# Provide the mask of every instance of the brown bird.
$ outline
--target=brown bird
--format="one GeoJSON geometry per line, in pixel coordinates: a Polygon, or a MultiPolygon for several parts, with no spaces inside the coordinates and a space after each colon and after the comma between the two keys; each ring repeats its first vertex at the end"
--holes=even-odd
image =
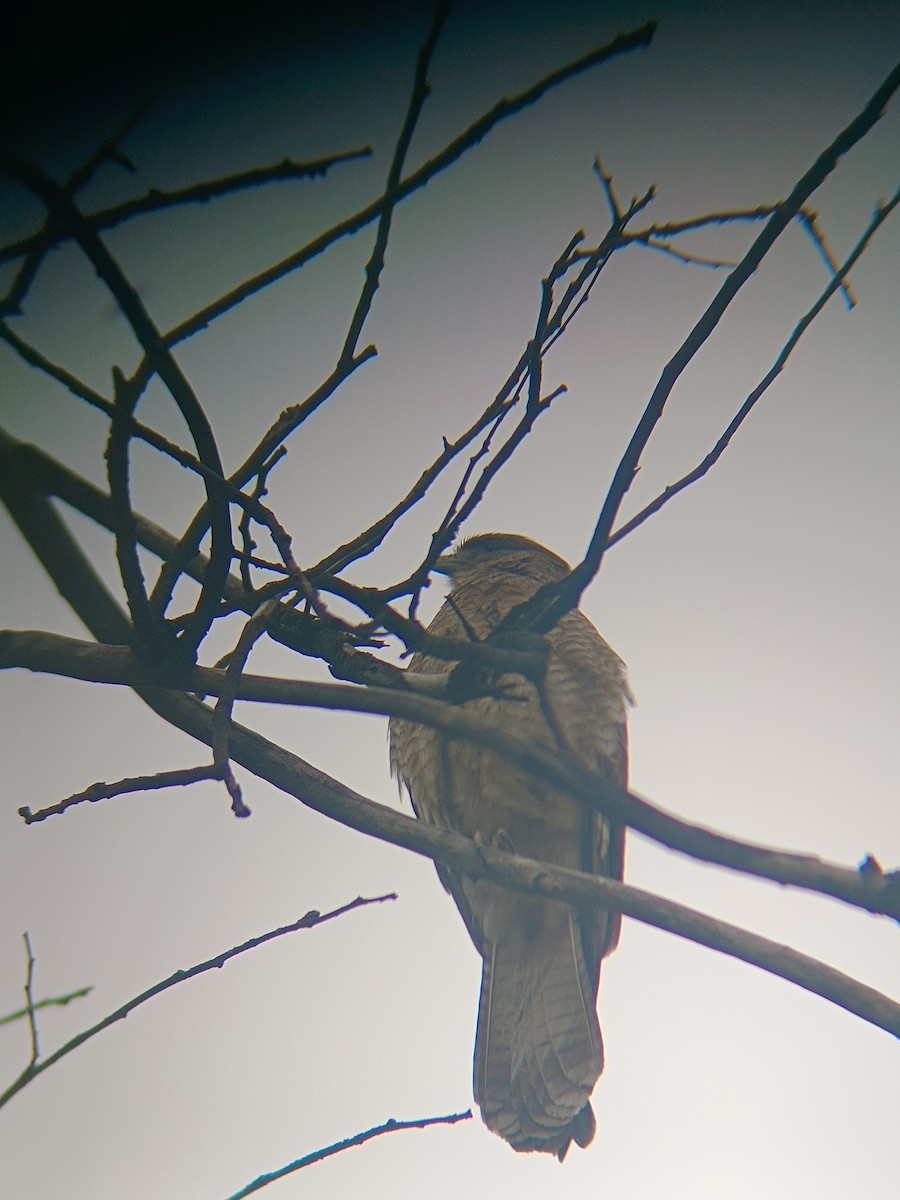
{"type": "MultiPolygon", "coordinates": [[[[579,911],[560,902],[527,897],[490,882],[476,880],[439,866],[439,876],[454,898],[484,963],[474,1055],[474,1095],[486,1125],[520,1151],[542,1151],[564,1156],[572,1140],[586,1147],[597,1127],[589,1099],[605,1061],[596,1007],[601,959],[616,946],[621,919],[615,913],[579,911]]],[[[623,870],[624,831],[562,793],[529,776],[498,755],[464,741],[447,741],[427,727],[395,719],[390,722],[391,768],[408,791],[417,816],[427,822],[544,862],[621,879],[623,870]]],[[[580,610],[567,613],[546,637],[549,652],[542,687],[514,674],[500,676],[498,694],[466,701],[463,709],[568,755],[592,769],[608,770],[619,785],[626,786],[627,757],[626,707],[631,698],[623,663],[580,610]]],[[[543,584],[560,579],[570,570],[561,557],[519,535],[487,534],[469,538],[436,566],[451,579],[449,597],[429,627],[431,634],[485,640],[512,608],[528,599],[543,584]]],[[[454,664],[416,654],[408,670],[431,673],[450,671],[454,664]]]]}

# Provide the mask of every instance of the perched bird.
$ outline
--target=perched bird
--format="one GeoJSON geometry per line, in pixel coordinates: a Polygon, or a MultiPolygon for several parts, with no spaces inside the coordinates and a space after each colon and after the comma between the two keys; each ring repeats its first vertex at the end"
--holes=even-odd
{"type": "MultiPolygon", "coordinates": [[[[454,898],[484,963],[474,1055],[474,1095],[486,1125],[518,1151],[545,1151],[563,1157],[572,1141],[586,1147],[597,1127],[589,1099],[605,1061],[596,1005],[601,959],[617,945],[620,917],[603,911],[581,912],[561,902],[527,897],[491,882],[477,880],[439,866],[439,876],[454,898]]],[[[461,740],[449,741],[425,726],[393,718],[390,724],[391,765],[420,819],[533,859],[619,879],[623,873],[624,831],[566,795],[529,776],[497,754],[461,740]]],[[[580,611],[570,611],[547,636],[548,656],[542,685],[513,674],[501,676],[491,694],[464,702],[464,710],[572,757],[589,768],[607,771],[624,788],[627,769],[626,707],[631,699],[623,663],[580,611]]],[[[450,577],[449,596],[428,629],[435,635],[484,641],[512,608],[528,599],[542,585],[560,579],[570,570],[561,557],[519,535],[487,534],[470,538],[439,560],[437,569],[450,577]]],[[[418,654],[409,663],[411,672],[449,672],[455,664],[418,654]]]]}

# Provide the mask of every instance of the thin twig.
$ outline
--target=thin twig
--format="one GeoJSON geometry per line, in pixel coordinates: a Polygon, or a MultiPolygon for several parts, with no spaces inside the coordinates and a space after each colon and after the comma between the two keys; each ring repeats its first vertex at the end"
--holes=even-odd
{"type": "Polygon", "coordinates": [[[359,1133],[329,1146],[313,1152],[274,1171],[262,1175],[229,1197],[228,1200],[241,1200],[267,1185],[296,1171],[312,1165],[334,1155],[363,1144],[383,1134],[412,1129],[421,1129],[440,1124],[445,1125],[452,1125],[472,1118],[471,1109],[463,1112],[441,1116],[402,1121],[391,1118],[381,1125],[359,1133]]]}
{"type": "MultiPolygon", "coordinates": [[[[146,362],[165,384],[185,419],[195,444],[198,458],[221,477],[223,470],[214,435],[206,415],[186,377],[160,335],[134,288],[98,235],[87,223],[71,197],[41,170],[3,151],[0,155],[0,168],[18,180],[38,197],[57,220],[68,227],[116,301],[144,352],[146,362]]],[[[185,658],[191,659],[212,622],[230,564],[232,546],[229,508],[222,489],[210,481],[205,481],[211,516],[212,540],[209,575],[204,579],[192,624],[182,635],[180,645],[185,658]]],[[[137,402],[139,389],[129,381],[127,393],[132,404],[137,402]]],[[[126,428],[122,436],[127,440],[130,435],[126,428]]]]}
{"type": "Polygon", "coordinates": [[[39,822],[51,816],[59,815],[71,808],[86,803],[93,803],[131,793],[187,786],[201,781],[222,779],[219,767],[208,765],[157,772],[145,776],[127,777],[111,783],[99,781],[53,805],[43,808],[36,813],[27,805],[19,808],[18,812],[27,825],[39,822]]]}
{"type": "Polygon", "coordinates": [[[35,962],[30,941],[30,934],[26,931],[23,936],[27,957],[27,968],[25,988],[26,1008],[29,1024],[31,1043],[31,1054],[30,1061],[26,1070],[33,1071],[40,1057],[40,1051],[35,1006],[33,998],[33,981],[35,962]]]}
{"type": "MultiPolygon", "coordinates": [[[[59,224],[49,212],[44,227],[25,254],[24,259],[6,295],[0,302],[0,316],[20,314],[27,295],[51,247],[58,243],[59,224]]],[[[70,175],[64,186],[64,190],[73,197],[88,184],[104,163],[114,162],[133,172],[135,168],[119,149],[118,144],[132,128],[143,112],[143,105],[133,110],[109,138],[105,139],[70,175]]],[[[0,252],[0,262],[4,258],[0,252]]]]}
{"type": "Polygon", "coordinates": [[[425,102],[430,92],[427,75],[433,53],[450,8],[450,0],[440,0],[436,7],[430,28],[419,53],[412,89],[405,118],[392,157],[383,194],[385,199],[378,221],[374,246],[365,270],[365,280],[338,361],[338,365],[352,361],[364,326],[373,302],[385,261],[385,256],[393,215],[400,197],[397,191],[412,139],[425,102]]]}
{"type": "Polygon", "coordinates": [[[684,251],[675,246],[671,246],[664,242],[649,237],[636,242],[636,244],[641,245],[671,257],[684,264],[704,267],[712,269],[725,269],[737,267],[738,263],[733,260],[720,259],[684,251]]]}
{"type": "MultiPolygon", "coordinates": [[[[130,219],[158,212],[174,206],[202,203],[247,189],[272,183],[325,175],[332,166],[371,156],[373,148],[365,146],[358,149],[334,154],[307,162],[299,162],[286,158],[275,164],[211,180],[200,182],[178,190],[150,189],[145,195],[109,208],[85,214],[86,220],[97,233],[110,229],[130,219]]],[[[46,230],[0,247],[0,264],[39,249],[47,249],[71,237],[70,231],[57,229],[49,242],[46,230]]]]}
{"type": "Polygon", "coordinates": [[[254,294],[307,263],[341,238],[355,233],[378,218],[385,206],[395,204],[421,188],[479,143],[498,125],[539,101],[548,91],[589,70],[623,54],[649,46],[656,29],[656,22],[652,21],[631,31],[553,71],[524,91],[510,98],[502,99],[397,186],[395,195],[391,197],[383,195],[270,268],[243,282],[230,292],[194,314],[165,335],[166,344],[171,347],[195,334],[254,294]]]}
{"type": "Polygon", "coordinates": [[[93,986],[87,986],[58,997],[46,998],[36,1002],[29,1008],[25,1008],[0,1016],[0,1026],[29,1016],[29,1012],[35,1012],[40,1009],[50,1007],[64,1007],[75,1000],[86,997],[93,991],[93,986]]]}
{"type": "Polygon", "coordinates": [[[859,259],[877,230],[900,202],[900,189],[889,202],[877,207],[871,222],[842,266],[835,266],[833,276],[816,301],[798,323],[770,369],[746,399],[710,452],[689,472],[668,487],[611,535],[608,545],[611,547],[626,537],[681,492],[707,474],[718,461],[758,401],[781,372],[799,341],[837,289],[841,289],[847,273],[859,259]]]}
{"type": "Polygon", "coordinates": [[[595,156],[594,170],[603,188],[610,214],[611,224],[621,223],[622,212],[613,184],[613,176],[605,171],[599,154],[595,156]]]}
{"type": "MultiPolygon", "coordinates": [[[[66,369],[48,359],[44,355],[18,336],[4,321],[0,320],[0,336],[26,363],[48,375],[76,396],[127,427],[132,437],[143,441],[184,468],[221,487],[230,503],[240,507],[245,518],[252,518],[269,530],[277,547],[281,548],[283,559],[289,556],[290,538],[270,509],[262,503],[259,491],[249,496],[188,452],[155,430],[141,423],[131,414],[117,410],[115,403],[98,393],[66,369]]],[[[275,464],[264,464],[264,471],[275,464]]],[[[202,582],[206,567],[198,581],[202,582]]]]}
{"type": "MultiPolygon", "coordinates": [[[[230,762],[228,747],[233,707],[240,685],[244,668],[253,647],[258,639],[265,633],[267,625],[277,603],[277,598],[273,597],[263,603],[243,627],[238,643],[230,655],[225,675],[225,684],[214,710],[212,747],[214,764],[225,784],[231,798],[232,811],[236,817],[245,818],[251,816],[251,811],[243,800],[242,791],[233,773],[230,762]]],[[[295,590],[291,584],[282,584],[282,590],[295,590]]]]}
{"type": "MultiPolygon", "coordinates": [[[[347,364],[335,370],[306,400],[283,411],[248,457],[226,482],[239,489],[257,474],[295,428],[304,421],[309,414],[322,404],[364,363],[374,355],[374,347],[368,347],[347,364]]],[[[177,582],[187,565],[198,553],[200,544],[210,526],[210,510],[208,502],[196,513],[173,553],[168,556],[151,594],[150,601],[155,611],[161,614],[165,612],[177,582]]]]}
{"type": "MultiPolygon", "coordinates": [[[[574,571],[576,586],[548,606],[535,626],[539,630],[551,629],[563,613],[576,605],[584,589],[598,571],[619,509],[637,471],[642,453],[664,409],[675,383],[710,335],[742,287],[757,270],[768,252],[811,195],[835,168],[840,160],[879,120],[900,83],[899,64],[877,90],[867,105],[818,157],[784,201],[778,205],[737,268],[730,274],[709,306],[666,367],[616,471],[584,560],[574,571]]],[[[539,600],[532,611],[541,609],[539,600]]]]}
{"type": "MultiPolygon", "coordinates": [[[[270,570],[290,570],[295,566],[291,549],[291,541],[285,530],[284,536],[287,540],[287,553],[290,563],[285,556],[285,548],[281,549],[283,564],[272,564],[263,561],[253,555],[256,544],[252,537],[251,524],[251,511],[246,507],[241,516],[239,530],[244,548],[243,552],[235,550],[235,555],[240,561],[241,579],[248,594],[252,594],[254,590],[250,566],[262,566],[270,570]]],[[[287,454],[286,447],[280,446],[261,467],[256,476],[251,498],[259,505],[268,491],[268,476],[274,468],[287,454]]],[[[273,538],[278,549],[279,543],[278,538],[273,538]]]]}
{"type": "Polygon", "coordinates": [[[136,1009],[172,987],[213,969],[219,969],[232,959],[279,937],[304,929],[310,929],[360,908],[397,899],[395,892],[371,898],[360,897],[338,908],[323,914],[312,910],[292,924],[274,929],[251,939],[208,960],[178,971],[128,1001],[95,1025],[81,1032],[39,1063],[33,1061],[7,1089],[0,1094],[0,1109],[37,1076],[105,1029],[129,1016],[136,1009]]]}
{"type": "MultiPolygon", "coordinates": [[[[838,275],[838,267],[835,259],[818,224],[818,213],[803,208],[798,214],[798,219],[810,238],[824,261],[834,275],[838,275]]],[[[841,289],[848,311],[853,309],[857,302],[855,297],[845,278],[841,283],[841,289]]]]}
{"type": "Polygon", "coordinates": [[[642,454],[662,414],[676,382],[717,326],[747,279],[751,278],[781,234],[844,156],[879,120],[900,83],[899,63],[856,117],[813,162],[786,199],[777,205],[737,268],[731,272],[680,347],[666,365],[616,469],[585,556],[564,581],[543,586],[530,600],[512,610],[500,627],[503,632],[525,627],[541,633],[553,628],[563,614],[576,607],[583,592],[599,571],[619,509],[638,471],[642,454]]]}

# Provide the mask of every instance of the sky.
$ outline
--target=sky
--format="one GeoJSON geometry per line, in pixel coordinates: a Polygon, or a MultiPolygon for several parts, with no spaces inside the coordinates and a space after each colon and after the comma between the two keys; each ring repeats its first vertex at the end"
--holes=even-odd
{"type": "MultiPolygon", "coordinates": [[[[313,910],[396,891],[398,898],[272,942],[153,1000],[46,1071],[0,1113],[0,1191],[19,1200],[229,1197],[262,1173],[379,1124],[468,1109],[480,962],[429,861],[347,830],[239,771],[252,818],[237,822],[218,784],[122,797],[25,828],[16,809],[47,805],[94,782],[205,762],[204,752],[122,690],[10,671],[0,675],[5,802],[0,809],[0,1015],[22,1006],[29,931],[38,998],[91,986],[88,997],[39,1014],[44,1055],[159,980],[313,910]]],[[[608,214],[592,164],[598,153],[624,199],[657,185],[648,219],[660,222],[780,200],[894,67],[899,21],[888,5],[624,4],[456,4],[429,72],[432,91],[409,155],[415,167],[505,94],[653,16],[661,21],[652,46],[571,81],[498,129],[398,209],[381,287],[363,338],[379,351],[300,431],[270,481],[270,497],[303,563],[313,563],[392,505],[448,439],[465,429],[501,387],[534,328],[542,279],[577,229],[601,238],[608,214]]],[[[737,836],[852,866],[870,852],[888,869],[900,864],[896,758],[898,647],[898,218],[884,225],[851,276],[857,308],[833,298],[712,472],[609,552],[581,607],[627,662],[637,702],[630,719],[632,788],[678,816],[737,836]]],[[[896,1119],[897,1042],[818,997],[730,958],[626,919],[620,948],[604,966],[598,1006],[608,1061],[593,1098],[599,1129],[593,1146],[566,1159],[515,1154],[478,1122],[389,1134],[270,1185],[271,1197],[553,1196],[706,1200],[883,1194],[900,1172],[896,1119]]],[[[152,101],[123,144],[137,171],[105,168],[79,198],[87,209],[261,164],[372,145],[373,155],[326,175],[132,221],[106,237],[163,330],[379,195],[429,16],[415,4],[306,20],[279,5],[246,29],[230,6],[214,31],[186,18],[170,44],[149,31],[142,55],[127,38],[77,86],[62,72],[55,87],[22,86],[22,118],[6,137],[62,180],[152,86],[152,101]]],[[[574,562],[584,553],[613,471],[659,375],[725,277],[636,246],[616,257],[545,366],[547,387],[568,386],[488,492],[465,531],[524,532],[574,562]]],[[[226,468],[235,466],[283,407],[307,395],[334,366],[374,236],[369,227],[216,322],[177,351],[215,426],[226,468]]],[[[622,512],[625,519],[703,458],[827,282],[827,269],[801,229],[789,229],[674,390],[622,512]]],[[[632,835],[626,881],[810,953],[896,998],[900,996],[900,949],[891,923],[826,900],[707,867],[632,835]]],[[[13,328],[93,386],[109,392],[111,365],[133,370],[139,351],[90,267],[70,245],[51,254],[13,328]]],[[[366,796],[409,812],[389,774],[384,718],[241,705],[237,717],[366,796]]],[[[0,424],[102,485],[106,420],[0,348],[0,424]]],[[[811,200],[837,259],[844,258],[896,183],[900,129],[896,104],[811,200]]],[[[3,626],[86,636],[4,513],[1,518],[3,626]]],[[[201,493],[179,468],[136,446],[132,466],[136,508],[174,532],[184,526],[201,493]]],[[[456,485],[444,483],[351,576],[381,586],[417,565],[456,485]]],[[[40,209],[7,180],[0,180],[0,240],[35,229],[40,209]]],[[[256,672],[325,680],[325,668],[264,641],[249,662],[256,672]]],[[[739,258],[753,228],[700,231],[681,244],[694,254],[739,258]]],[[[23,1022],[0,1026],[0,1091],[28,1062],[29,1032],[23,1022]]],[[[171,437],[185,437],[170,399],[151,386],[138,415],[171,437]]],[[[83,518],[66,517],[114,586],[112,541],[83,518]]],[[[239,635],[230,621],[203,654],[212,663],[239,635]]]]}

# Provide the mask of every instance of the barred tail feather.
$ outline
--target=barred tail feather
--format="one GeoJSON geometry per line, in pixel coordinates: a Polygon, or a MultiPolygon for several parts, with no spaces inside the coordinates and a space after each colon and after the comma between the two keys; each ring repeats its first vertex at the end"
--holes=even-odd
{"type": "Polygon", "coordinates": [[[589,1098],[603,1067],[603,1046],[596,1011],[596,994],[586,968],[576,917],[567,909],[562,920],[555,920],[534,939],[505,939],[502,945],[486,945],[475,1049],[474,1091],[486,1125],[520,1150],[546,1151],[563,1157],[572,1139],[582,1146],[589,1144],[596,1128],[589,1098]]]}

